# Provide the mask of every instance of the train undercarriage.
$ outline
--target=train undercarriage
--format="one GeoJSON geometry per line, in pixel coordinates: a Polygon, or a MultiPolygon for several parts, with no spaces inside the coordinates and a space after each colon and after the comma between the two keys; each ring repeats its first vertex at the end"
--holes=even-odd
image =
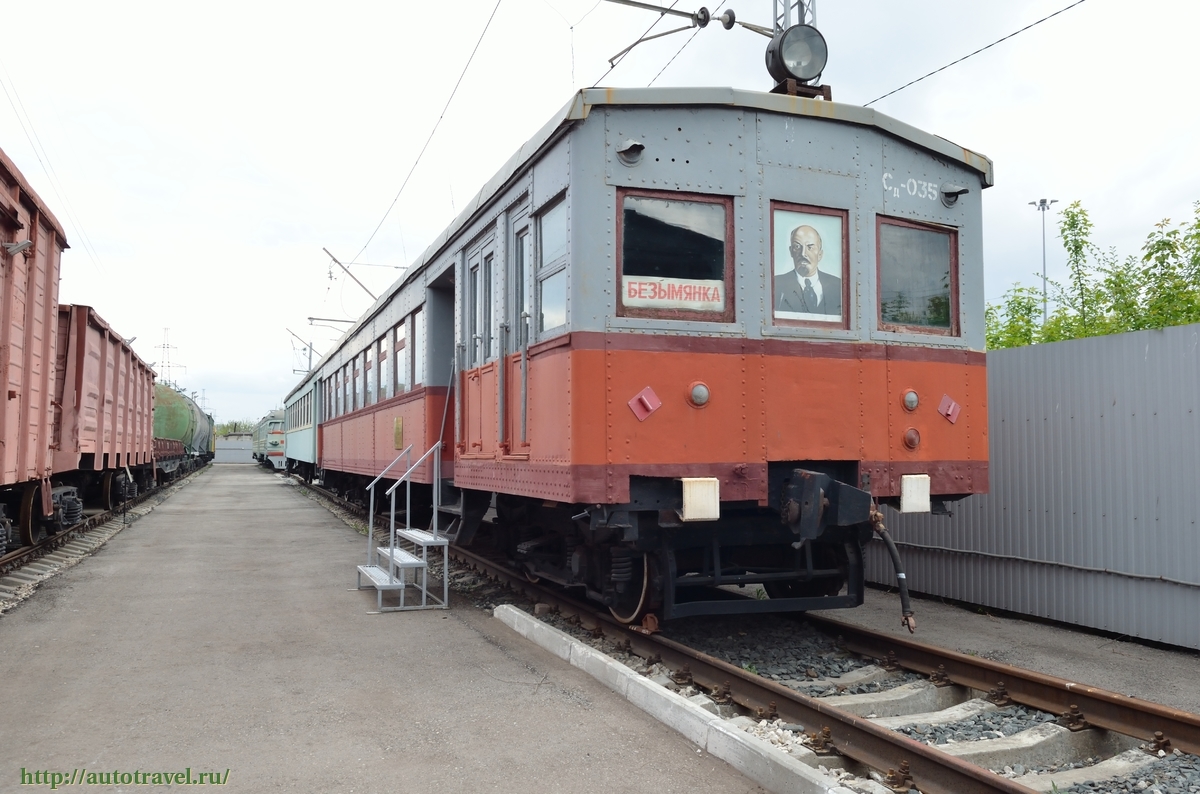
{"type": "Polygon", "coordinates": [[[781,479],[778,506],[761,508],[756,504],[723,503],[718,520],[687,522],[681,519],[682,501],[678,479],[633,478],[629,505],[574,507],[503,495],[495,497],[496,521],[483,525],[481,542],[490,542],[531,578],[545,579],[569,588],[581,588],[588,598],[606,605],[617,620],[632,624],[651,611],[665,619],[707,614],[796,611],[852,607],[862,604],[864,589],[863,546],[872,535],[870,495],[819,473],[795,468],[792,476],[781,479]]]}
{"type": "MultiPolygon", "coordinates": [[[[608,607],[616,620],[635,624],[651,612],[666,620],[697,615],[803,611],[861,606],[865,591],[863,551],[881,519],[871,495],[837,478],[853,479],[833,464],[821,471],[790,464],[770,466],[771,497],[766,507],[753,502],[722,502],[717,520],[685,521],[680,479],[631,477],[631,502],[619,505],[573,505],[508,494],[461,489],[444,484],[440,526],[453,543],[503,555],[532,580],[545,580],[576,591],[608,607]]],[[[323,484],[338,495],[367,507],[366,477],[322,471],[323,484]]],[[[412,527],[428,528],[433,518],[431,487],[412,483],[412,527]]],[[[397,491],[397,522],[403,521],[404,491],[397,491]]],[[[376,500],[375,510],[386,515],[389,505],[376,500]]]]}
{"type": "Polygon", "coordinates": [[[23,483],[0,491],[0,553],[35,544],[83,520],[86,509],[98,512],[113,510],[155,484],[155,473],[149,464],[97,471],[75,471],[52,477],[48,480],[23,483]],[[48,487],[51,509],[48,516],[44,509],[44,492],[48,487]]]}

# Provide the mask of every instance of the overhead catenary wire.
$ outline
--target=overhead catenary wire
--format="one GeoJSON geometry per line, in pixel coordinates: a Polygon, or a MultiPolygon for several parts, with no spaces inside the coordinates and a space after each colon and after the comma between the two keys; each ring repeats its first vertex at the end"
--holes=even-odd
{"type": "Polygon", "coordinates": [[[0,80],[0,88],[2,88],[18,122],[47,178],[49,185],[61,203],[69,220],[78,233],[85,252],[99,272],[103,272],[103,267],[98,253],[66,194],[66,190],[59,179],[47,152],[37,132],[31,116],[25,108],[15,84],[5,65],[0,62],[6,80],[0,80]]]}
{"type": "MultiPolygon", "coordinates": [[[[651,87],[657,80],[682,52],[696,37],[702,29],[697,27],[690,36],[647,85],[647,87],[651,87]]],[[[725,3],[721,3],[712,14],[714,18],[718,16],[725,3]]]]}
{"type": "Polygon", "coordinates": [[[1078,0],[1061,9],[964,56],[903,85],[877,98],[865,103],[862,107],[867,107],[947,69],[991,48],[1028,30],[1085,2],[1087,0],[1078,0]]]}
{"type": "MultiPolygon", "coordinates": [[[[659,17],[655,19],[638,40],[644,39],[657,24],[667,15],[666,12],[672,10],[678,4],[679,0],[674,0],[670,6],[663,9],[659,17]]],[[[600,81],[604,79],[619,65],[623,62],[629,51],[629,49],[611,64],[609,69],[592,83],[593,86],[597,85],[600,81]]]]}
{"type": "Polygon", "coordinates": [[[416,169],[438,129],[466,74],[503,0],[497,0],[492,12],[451,92],[449,97],[423,146],[415,159],[398,192],[381,219],[367,240],[359,251],[351,260],[351,264],[355,264],[355,260],[363,254],[391,213],[416,169]]]}

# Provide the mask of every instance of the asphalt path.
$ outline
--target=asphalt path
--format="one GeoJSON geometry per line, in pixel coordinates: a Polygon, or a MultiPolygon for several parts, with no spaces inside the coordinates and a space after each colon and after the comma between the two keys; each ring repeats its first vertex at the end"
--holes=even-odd
{"type": "MultiPolygon", "coordinates": [[[[0,791],[19,790],[22,771],[97,774],[229,773],[222,791],[379,792],[419,790],[435,792],[761,792],[760,788],[637,709],[587,675],[527,642],[484,612],[452,598],[452,610],[373,615],[375,590],[354,591],[355,567],[365,554],[365,538],[279,477],[254,465],[215,465],[81,563],[44,582],[32,597],[0,618],[0,791]]],[[[88,786],[85,791],[135,791],[140,785],[88,786]]]]}

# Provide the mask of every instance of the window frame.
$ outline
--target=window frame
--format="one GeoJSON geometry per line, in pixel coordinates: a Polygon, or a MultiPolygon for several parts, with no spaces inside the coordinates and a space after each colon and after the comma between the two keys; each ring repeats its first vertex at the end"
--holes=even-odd
{"type": "Polygon", "coordinates": [[[411,389],[423,388],[425,384],[424,378],[426,374],[425,370],[427,366],[424,347],[425,341],[425,304],[420,304],[409,316],[409,325],[412,342],[412,351],[408,358],[411,369],[410,374],[411,389]],[[420,369],[421,381],[417,380],[418,369],[420,369]]]}
{"type": "Polygon", "coordinates": [[[567,202],[567,195],[565,191],[560,196],[542,205],[538,212],[530,217],[530,225],[532,237],[533,271],[531,286],[534,294],[529,296],[529,302],[533,309],[531,313],[532,337],[539,341],[560,336],[569,325],[570,283],[568,274],[565,291],[564,314],[564,323],[543,329],[539,328],[542,314],[542,286],[543,282],[567,270],[572,258],[571,223],[570,208],[567,202]],[[548,263],[542,261],[543,252],[542,225],[544,217],[562,205],[566,214],[566,252],[548,263]]]}
{"type": "Polygon", "coordinates": [[[616,316],[621,317],[683,321],[697,321],[715,323],[732,323],[736,321],[735,269],[736,263],[735,244],[734,197],[678,191],[651,190],[636,188],[618,188],[616,206],[615,274],[616,316]],[[725,307],[722,313],[709,312],[687,309],[660,309],[625,306],[623,298],[624,199],[629,196],[665,200],[690,201],[702,203],[721,204],[725,209],[725,307]]]}
{"type": "Polygon", "coordinates": [[[769,277],[768,300],[770,318],[772,326],[827,330],[847,330],[851,329],[850,262],[850,245],[849,210],[800,204],[772,199],[769,205],[770,218],[769,227],[769,243],[770,259],[768,273],[769,277]],[[840,323],[816,320],[802,320],[775,317],[774,291],[775,268],[774,252],[775,238],[775,210],[839,217],[841,221],[842,237],[841,290],[842,319],[840,323]]]}
{"type": "Polygon", "coordinates": [[[534,245],[534,225],[527,209],[524,208],[517,212],[511,224],[512,236],[512,255],[513,289],[511,295],[513,308],[510,313],[513,328],[517,330],[513,352],[525,349],[528,343],[530,326],[533,319],[530,291],[530,267],[533,261],[534,245]]]}
{"type": "Polygon", "coordinates": [[[402,319],[391,329],[393,365],[392,377],[393,381],[393,396],[398,396],[411,390],[409,355],[407,343],[408,334],[407,330],[408,316],[402,319]]]}
{"type": "Polygon", "coordinates": [[[389,329],[375,341],[374,345],[376,349],[377,385],[377,401],[382,402],[390,399],[395,396],[392,384],[393,378],[391,374],[391,329],[389,329]]]}
{"type": "Polygon", "coordinates": [[[929,222],[914,221],[880,214],[876,216],[876,255],[875,270],[876,292],[876,317],[878,329],[885,332],[956,338],[961,337],[961,327],[959,307],[959,261],[958,228],[929,222]],[[928,326],[908,325],[885,322],[882,316],[883,303],[882,296],[882,252],[881,237],[883,225],[892,225],[945,234],[949,237],[950,305],[950,327],[946,329],[928,326]]]}

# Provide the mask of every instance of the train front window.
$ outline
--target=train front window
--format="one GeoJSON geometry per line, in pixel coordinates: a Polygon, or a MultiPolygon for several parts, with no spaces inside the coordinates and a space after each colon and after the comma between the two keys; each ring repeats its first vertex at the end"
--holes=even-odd
{"type": "Polygon", "coordinates": [[[888,330],[906,330],[930,333],[953,334],[957,332],[956,234],[953,230],[891,219],[880,219],[878,227],[880,326],[888,330]]]}
{"type": "Polygon", "coordinates": [[[730,202],[726,199],[708,197],[688,199],[627,193],[621,196],[620,233],[620,313],[626,316],[641,316],[728,321],[732,319],[732,302],[728,296],[732,273],[728,223],[731,211],[730,202]]]}

